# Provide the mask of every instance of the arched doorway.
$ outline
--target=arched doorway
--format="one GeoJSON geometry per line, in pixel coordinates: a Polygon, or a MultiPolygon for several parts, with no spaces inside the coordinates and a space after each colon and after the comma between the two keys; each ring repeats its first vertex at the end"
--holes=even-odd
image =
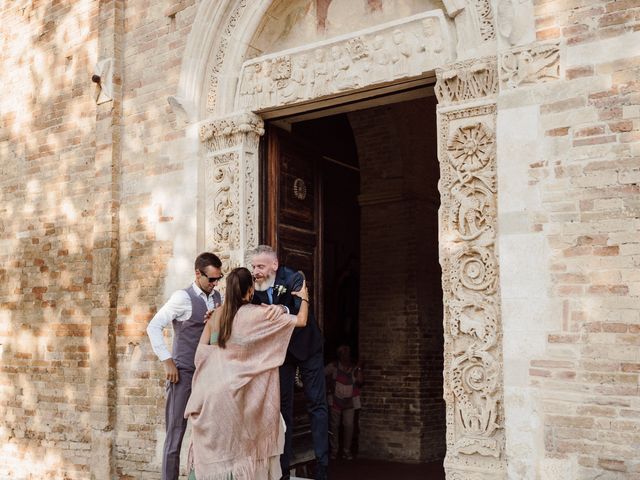
{"type": "Polygon", "coordinates": [[[177,104],[192,120],[202,145],[203,197],[211,200],[200,210],[206,247],[225,253],[229,267],[244,264],[244,253],[260,240],[260,197],[259,140],[264,131],[264,121],[275,111],[284,116],[406,89],[425,82],[435,69],[439,77],[434,90],[438,98],[438,157],[440,164],[439,258],[441,263],[444,316],[444,392],[447,430],[445,467],[448,479],[504,478],[505,466],[502,403],[502,361],[497,259],[495,253],[496,225],[495,98],[497,91],[496,57],[451,62],[494,49],[493,21],[489,2],[445,4],[448,17],[439,9],[408,16],[282,51],[247,59],[252,40],[277,2],[263,1],[248,8],[245,0],[202,3],[198,24],[192,32],[177,104]],[[434,37],[422,50],[413,50],[402,62],[386,63],[380,49],[397,56],[407,38],[434,37]],[[308,62],[314,57],[314,84],[305,81],[300,75],[311,70],[308,62]],[[452,44],[453,32],[457,35],[457,49],[452,44]],[[391,43],[380,45],[379,36],[391,43]],[[440,40],[438,49],[428,50],[440,40]],[[325,68],[331,75],[319,73],[325,68]]]}

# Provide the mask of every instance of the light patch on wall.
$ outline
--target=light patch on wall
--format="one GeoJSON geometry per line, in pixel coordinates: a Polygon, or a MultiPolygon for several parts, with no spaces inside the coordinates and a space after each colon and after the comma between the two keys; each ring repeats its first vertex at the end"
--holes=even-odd
{"type": "MultiPolygon", "coordinates": [[[[68,249],[70,254],[74,254],[81,253],[81,243],[77,234],[75,233],[69,233],[66,240],[67,244],[66,245],[68,249]]],[[[67,272],[61,272],[61,274],[65,274],[67,272]]]]}
{"type": "Polygon", "coordinates": [[[74,206],[71,201],[67,198],[65,198],[62,203],[61,208],[62,211],[69,221],[74,222],[77,220],[78,216],[77,212],[74,206]]]}
{"type": "Polygon", "coordinates": [[[27,192],[30,193],[39,193],[40,191],[40,182],[36,179],[31,179],[27,184],[27,192]]]}
{"type": "Polygon", "coordinates": [[[65,399],[72,403],[75,402],[76,398],[75,394],[74,389],[72,386],[67,384],[64,388],[64,395],[65,399]]]}
{"type": "Polygon", "coordinates": [[[18,351],[23,352],[28,352],[32,347],[34,343],[34,337],[31,331],[26,329],[22,329],[15,338],[15,344],[18,349],[18,351]]]}

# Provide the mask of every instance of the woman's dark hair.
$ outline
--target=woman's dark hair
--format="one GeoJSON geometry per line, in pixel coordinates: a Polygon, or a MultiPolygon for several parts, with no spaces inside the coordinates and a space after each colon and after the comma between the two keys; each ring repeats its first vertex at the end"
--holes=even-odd
{"type": "Polygon", "coordinates": [[[243,267],[239,267],[232,270],[227,277],[225,299],[222,308],[219,330],[218,344],[221,348],[225,348],[227,340],[231,337],[233,321],[237,312],[241,306],[247,303],[244,299],[249,289],[253,284],[253,279],[249,270],[243,267]]]}

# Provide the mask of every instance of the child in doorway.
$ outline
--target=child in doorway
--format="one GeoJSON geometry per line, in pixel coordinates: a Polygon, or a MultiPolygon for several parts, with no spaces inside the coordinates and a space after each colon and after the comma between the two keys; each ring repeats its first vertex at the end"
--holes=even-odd
{"type": "Polygon", "coordinates": [[[327,378],[329,397],[331,430],[332,434],[330,438],[331,448],[331,458],[336,460],[339,449],[339,431],[341,423],[343,428],[343,458],[350,461],[353,457],[351,451],[354,428],[354,421],[355,411],[361,408],[360,397],[360,389],[364,380],[361,366],[352,364],[350,348],[346,345],[341,345],[337,350],[338,360],[329,364],[325,367],[325,374],[327,378]]]}

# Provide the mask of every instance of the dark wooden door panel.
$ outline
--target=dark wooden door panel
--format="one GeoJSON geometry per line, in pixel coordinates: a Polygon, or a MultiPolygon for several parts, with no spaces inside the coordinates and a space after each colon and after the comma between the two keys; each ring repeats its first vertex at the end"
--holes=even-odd
{"type": "MultiPolygon", "coordinates": [[[[280,263],[290,268],[303,271],[306,277],[309,290],[312,296],[312,307],[318,324],[322,327],[322,296],[321,285],[322,225],[320,167],[320,158],[313,154],[312,150],[291,137],[288,133],[271,126],[267,134],[267,184],[263,194],[266,230],[264,238],[278,253],[280,263]]],[[[307,462],[314,458],[309,419],[306,409],[306,401],[303,390],[297,387],[294,396],[293,465],[307,462]]]]}
{"type": "Polygon", "coordinates": [[[280,260],[287,266],[294,269],[303,271],[307,280],[308,287],[310,292],[314,292],[315,283],[314,273],[315,249],[315,232],[307,232],[289,228],[281,225],[280,231],[279,248],[279,252],[280,260]]]}
{"type": "Polygon", "coordinates": [[[322,227],[320,167],[320,158],[308,147],[281,129],[270,127],[268,131],[267,166],[269,183],[265,192],[267,217],[266,222],[267,228],[266,239],[277,251],[281,263],[291,268],[303,271],[314,300],[313,305],[316,319],[322,327],[322,293],[320,289],[321,281],[321,241],[322,227]]]}
{"type": "Polygon", "coordinates": [[[280,184],[280,209],[279,224],[284,225],[295,226],[312,231],[316,231],[316,207],[315,202],[316,198],[315,171],[315,162],[307,160],[298,149],[284,147],[281,159],[280,184]]]}

